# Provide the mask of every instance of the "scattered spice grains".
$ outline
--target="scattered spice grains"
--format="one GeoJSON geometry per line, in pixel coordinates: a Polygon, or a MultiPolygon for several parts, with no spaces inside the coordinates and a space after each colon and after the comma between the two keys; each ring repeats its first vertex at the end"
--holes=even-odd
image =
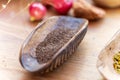
{"type": "Polygon", "coordinates": [[[113,58],[114,62],[113,65],[116,72],[120,74],[120,52],[119,52],[115,54],[113,58]]]}
{"type": "Polygon", "coordinates": [[[49,33],[46,38],[45,38],[43,42],[40,42],[36,48],[36,53],[37,59],[39,63],[45,63],[49,61],[53,56],[61,47],[65,45],[66,42],[67,44],[68,39],[69,41],[71,37],[72,38],[74,34],[75,34],[77,30],[75,30],[68,28],[64,27],[60,27],[56,29],[49,33]]]}

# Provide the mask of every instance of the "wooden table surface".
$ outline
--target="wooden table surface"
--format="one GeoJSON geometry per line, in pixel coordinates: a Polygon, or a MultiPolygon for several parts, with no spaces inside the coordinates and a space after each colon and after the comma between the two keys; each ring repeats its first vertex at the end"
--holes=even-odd
{"type": "MultiPolygon", "coordinates": [[[[11,1],[7,6],[5,9],[3,9],[1,4],[4,4],[8,1],[6,0],[0,0],[0,80],[105,80],[100,74],[97,69],[96,66],[97,61],[100,51],[104,48],[107,43],[118,30],[119,30],[120,26],[120,8],[114,9],[106,9],[107,13],[104,19],[102,20],[97,21],[93,22],[90,22],[89,25],[88,31],[84,39],[80,45],[79,46],[75,54],[71,57],[61,66],[52,72],[41,75],[38,73],[33,74],[33,73],[28,72],[22,68],[19,62],[19,53],[21,45],[28,35],[35,27],[38,23],[39,22],[30,22],[29,20],[28,7],[28,3],[32,2],[34,0],[11,0],[11,1]]],[[[47,17],[54,14],[52,13],[50,11],[46,17],[47,17]]]]}

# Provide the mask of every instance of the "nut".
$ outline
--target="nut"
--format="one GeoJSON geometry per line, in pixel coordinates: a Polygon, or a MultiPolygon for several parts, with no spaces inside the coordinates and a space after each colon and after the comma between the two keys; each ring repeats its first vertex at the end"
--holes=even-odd
{"type": "Polygon", "coordinates": [[[73,4],[74,15],[77,17],[85,18],[89,20],[95,20],[100,19],[104,17],[106,13],[103,9],[96,7],[90,4],[84,0],[77,0],[79,1],[75,1],[73,4]]]}
{"type": "Polygon", "coordinates": [[[93,0],[96,4],[102,7],[113,8],[115,8],[120,7],[120,0],[93,0]]]}

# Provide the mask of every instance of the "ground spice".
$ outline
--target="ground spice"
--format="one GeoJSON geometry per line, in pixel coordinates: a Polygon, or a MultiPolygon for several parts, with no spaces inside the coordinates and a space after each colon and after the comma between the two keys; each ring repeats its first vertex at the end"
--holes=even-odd
{"type": "Polygon", "coordinates": [[[115,54],[113,58],[114,63],[113,64],[115,71],[120,74],[120,52],[119,52],[115,54]]]}
{"type": "Polygon", "coordinates": [[[76,32],[77,31],[69,28],[61,27],[60,27],[54,30],[50,33],[48,34],[46,38],[45,38],[43,42],[39,43],[37,47],[36,48],[36,53],[37,59],[39,63],[44,63],[48,62],[59,49],[71,38],[73,37],[73,36],[76,32]]]}

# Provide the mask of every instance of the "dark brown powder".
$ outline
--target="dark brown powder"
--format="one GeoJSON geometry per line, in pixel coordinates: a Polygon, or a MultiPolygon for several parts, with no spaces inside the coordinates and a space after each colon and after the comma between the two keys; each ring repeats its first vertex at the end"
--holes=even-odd
{"type": "Polygon", "coordinates": [[[36,53],[37,59],[39,63],[44,63],[48,62],[59,49],[64,45],[65,45],[66,42],[72,37],[73,37],[73,36],[76,32],[77,31],[68,28],[62,27],[60,27],[54,30],[50,33],[48,34],[46,38],[45,38],[43,42],[39,43],[37,47],[36,48],[36,53]]]}

